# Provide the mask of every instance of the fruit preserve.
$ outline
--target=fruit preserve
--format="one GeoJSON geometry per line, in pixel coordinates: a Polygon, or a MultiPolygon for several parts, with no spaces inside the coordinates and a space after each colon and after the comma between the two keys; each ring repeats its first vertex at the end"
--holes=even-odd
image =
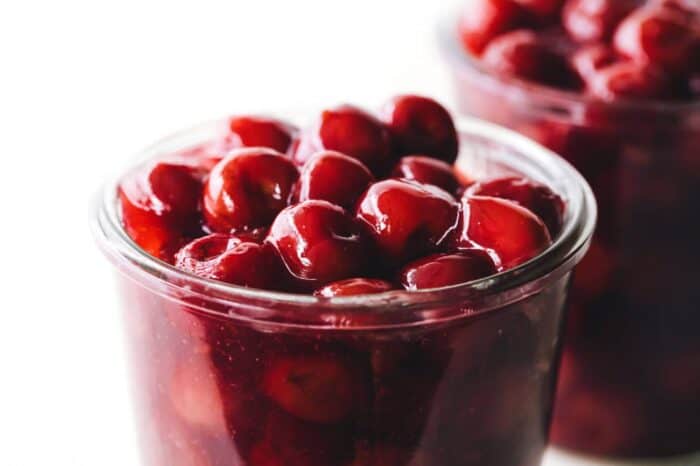
{"type": "Polygon", "coordinates": [[[428,99],[406,95],[391,102],[378,117],[349,105],[326,111],[305,131],[269,118],[238,117],[201,126],[166,139],[143,154],[143,161],[106,187],[94,222],[99,243],[118,270],[144,464],[150,466],[387,466],[414,465],[536,466],[547,443],[561,328],[572,268],[586,251],[595,223],[596,207],[589,187],[572,167],[524,137],[485,123],[461,121],[457,128],[442,107],[428,99]]]}
{"type": "Polygon", "coordinates": [[[700,288],[696,287],[700,224],[700,4],[695,0],[569,0],[565,1],[477,0],[466,4],[461,21],[452,17],[442,30],[442,44],[451,65],[461,111],[513,128],[555,151],[577,167],[591,185],[599,204],[599,221],[589,253],[577,269],[573,286],[551,440],[560,447],[593,454],[628,457],[665,456],[700,451],[700,288]]]}

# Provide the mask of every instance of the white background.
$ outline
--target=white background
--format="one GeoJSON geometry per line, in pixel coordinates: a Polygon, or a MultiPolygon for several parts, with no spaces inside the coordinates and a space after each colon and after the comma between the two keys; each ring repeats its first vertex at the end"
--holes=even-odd
{"type": "Polygon", "coordinates": [[[0,348],[0,466],[127,466],[137,464],[118,316],[110,268],[94,247],[88,226],[88,203],[106,174],[148,143],[180,128],[209,118],[242,111],[319,107],[345,101],[377,106],[394,93],[409,91],[427,93],[449,102],[449,83],[435,45],[435,24],[453,2],[446,0],[315,0],[143,1],[16,0],[0,3],[0,348]]]}

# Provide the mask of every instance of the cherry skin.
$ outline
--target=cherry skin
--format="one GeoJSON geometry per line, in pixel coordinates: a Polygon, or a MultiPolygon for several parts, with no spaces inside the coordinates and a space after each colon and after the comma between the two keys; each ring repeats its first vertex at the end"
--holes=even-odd
{"type": "Polygon", "coordinates": [[[576,52],[572,58],[572,65],[574,69],[579,75],[584,82],[588,82],[591,78],[595,76],[598,71],[617,62],[618,58],[612,48],[604,44],[595,44],[583,47],[576,52]]]}
{"type": "Polygon", "coordinates": [[[413,95],[406,95],[396,97],[386,105],[382,113],[383,119],[391,131],[399,155],[421,154],[439,159],[452,164],[457,157],[459,145],[456,129],[451,116],[445,108],[437,102],[429,98],[413,95]]]}
{"type": "Polygon", "coordinates": [[[346,296],[376,294],[386,292],[395,288],[390,282],[378,279],[362,278],[352,278],[331,283],[315,291],[314,295],[327,298],[346,296]]]}
{"type": "Polygon", "coordinates": [[[564,27],[570,36],[576,41],[587,43],[605,41],[611,37],[619,21],[638,6],[639,1],[635,0],[568,0],[563,8],[562,20],[564,27]]]}
{"type": "Polygon", "coordinates": [[[481,54],[490,41],[504,33],[522,26],[526,17],[525,12],[520,4],[512,0],[472,0],[459,21],[459,34],[464,47],[472,53],[477,55],[481,54]]]}
{"type": "Polygon", "coordinates": [[[391,174],[391,177],[414,181],[425,184],[430,184],[452,193],[456,192],[460,185],[454,173],[453,167],[445,162],[429,157],[416,155],[403,157],[394,168],[391,174]]]}
{"type": "Polygon", "coordinates": [[[482,59],[485,66],[498,75],[503,76],[512,76],[546,85],[563,88],[574,88],[578,86],[578,80],[566,59],[557,53],[541,40],[534,32],[526,30],[518,30],[503,35],[493,40],[485,50],[482,59]]]}
{"type": "Polygon", "coordinates": [[[562,8],[564,1],[562,0],[514,0],[518,3],[527,11],[533,14],[542,21],[543,20],[549,21],[555,18],[562,8]]]}
{"type": "Polygon", "coordinates": [[[343,105],[338,107],[324,111],[313,129],[303,134],[294,156],[295,161],[299,164],[303,164],[316,153],[323,150],[337,151],[360,161],[375,174],[382,174],[392,163],[393,157],[391,136],[388,130],[380,120],[355,106],[343,105]]]}
{"type": "Polygon", "coordinates": [[[273,248],[269,245],[245,241],[238,237],[221,234],[212,234],[195,240],[184,247],[177,253],[175,263],[176,267],[204,278],[216,280],[241,286],[263,289],[278,289],[283,282],[283,270],[282,265],[273,248]]]}
{"type": "Polygon", "coordinates": [[[281,153],[286,153],[289,149],[295,135],[298,131],[294,126],[278,120],[264,117],[244,116],[238,116],[230,119],[229,126],[232,137],[237,142],[240,147],[265,147],[273,149],[281,153]]]}
{"type": "Polygon", "coordinates": [[[664,99],[672,97],[673,89],[667,76],[660,70],[629,61],[619,63],[603,68],[588,78],[587,85],[588,91],[598,99],[609,102],[613,102],[622,98],[633,99],[664,99]]]}
{"type": "Polygon", "coordinates": [[[340,207],[322,200],[308,200],[287,208],[280,213],[273,223],[266,241],[273,245],[280,255],[289,272],[300,281],[300,285],[315,288],[334,281],[361,275],[367,264],[369,249],[367,241],[359,225],[340,207]]]}
{"type": "Polygon", "coordinates": [[[456,240],[456,246],[462,248],[480,247],[491,251],[499,260],[499,270],[507,270],[525,262],[541,253],[551,244],[551,238],[546,226],[535,214],[514,202],[499,198],[483,196],[472,196],[467,194],[462,199],[462,214],[460,218],[460,227],[456,240]]]}
{"type": "Polygon", "coordinates": [[[326,353],[278,356],[271,361],[265,371],[262,383],[265,394],[277,403],[281,408],[300,419],[311,422],[325,424],[332,424],[348,418],[357,407],[362,407],[367,397],[367,388],[364,383],[364,378],[361,370],[342,358],[331,353],[326,353]]]}
{"type": "Polygon", "coordinates": [[[699,29],[688,22],[685,15],[677,11],[661,8],[654,8],[648,7],[638,9],[622,21],[616,31],[614,38],[614,47],[618,53],[644,65],[651,64],[655,66],[674,71],[684,71],[692,64],[696,47],[700,40],[700,34],[699,29]]]}
{"type": "Polygon", "coordinates": [[[289,159],[275,150],[264,148],[235,149],[213,168],[206,184],[203,199],[204,216],[208,227],[215,232],[227,233],[246,230],[269,225],[279,211],[288,205],[289,198],[299,174],[297,169],[289,159]]]}
{"type": "Polygon", "coordinates": [[[334,151],[324,151],[318,153],[308,160],[302,169],[298,187],[298,200],[303,201],[312,199],[325,200],[347,209],[353,209],[357,200],[360,196],[375,179],[369,170],[358,160],[334,151]]]}
{"type": "Polygon", "coordinates": [[[118,193],[123,224],[128,235],[148,253],[163,260],[171,262],[173,253],[183,244],[184,239],[199,232],[201,220],[199,207],[201,198],[203,173],[193,166],[172,162],[163,161],[154,163],[143,169],[126,177],[119,186],[118,193]]]}
{"type": "Polygon", "coordinates": [[[562,226],[565,204],[563,200],[548,187],[520,177],[510,177],[492,180],[488,182],[478,183],[469,188],[468,192],[473,195],[496,197],[510,200],[515,202],[534,213],[544,222],[548,229],[551,237],[555,237],[560,231],[562,226]]]}
{"type": "Polygon", "coordinates": [[[400,264],[429,253],[438,252],[445,247],[449,236],[455,230],[458,220],[458,205],[450,194],[434,186],[401,180],[389,179],[373,184],[359,201],[356,213],[357,218],[365,225],[372,236],[381,255],[392,264],[400,264]]]}
{"type": "Polygon", "coordinates": [[[495,274],[497,270],[493,261],[484,250],[472,249],[449,254],[432,255],[413,262],[404,267],[400,274],[400,281],[406,290],[412,291],[424,289],[436,288],[464,283],[495,274]]]}

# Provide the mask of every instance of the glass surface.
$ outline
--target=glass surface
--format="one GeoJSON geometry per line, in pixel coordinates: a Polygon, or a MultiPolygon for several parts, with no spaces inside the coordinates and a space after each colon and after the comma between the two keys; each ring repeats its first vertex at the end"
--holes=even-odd
{"type": "Polygon", "coordinates": [[[452,71],[459,110],[511,128],[542,143],[572,163],[590,183],[599,204],[599,220],[590,251],[578,267],[574,281],[552,433],[554,444],[590,454],[625,457],[665,456],[700,451],[700,291],[697,269],[700,253],[697,243],[700,231],[700,102],[667,104],[663,103],[624,102],[605,104],[580,96],[489,74],[461,50],[451,19],[440,28],[441,45],[452,71]]]}
{"type": "MultiPolygon", "coordinates": [[[[372,296],[328,299],[247,289],[194,277],[147,256],[123,233],[115,210],[115,183],[108,183],[95,213],[95,230],[99,243],[118,270],[144,462],[145,466],[192,466],[249,465],[262,466],[421,465],[538,466],[547,442],[560,329],[572,267],[585,252],[595,223],[596,209],[589,187],[572,167],[541,147],[514,133],[483,123],[465,120],[460,123],[462,148],[458,165],[478,178],[516,172],[548,184],[568,202],[563,231],[548,251],[516,269],[468,284],[423,292],[392,292],[372,296]]],[[[164,140],[142,155],[145,159],[217,137],[222,125],[213,122],[164,140]]]]}

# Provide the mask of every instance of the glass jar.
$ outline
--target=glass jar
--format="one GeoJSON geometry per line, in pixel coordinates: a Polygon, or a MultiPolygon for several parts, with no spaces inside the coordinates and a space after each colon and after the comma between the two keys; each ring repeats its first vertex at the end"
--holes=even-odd
{"type": "MultiPolygon", "coordinates": [[[[477,177],[519,173],[551,186],[567,203],[563,230],[552,246],[536,258],[510,271],[462,285],[421,292],[398,291],[375,295],[329,299],[249,289],[198,278],[151,257],[134,244],[121,226],[116,197],[118,178],[106,186],[94,212],[94,229],[100,246],[118,271],[144,462],[146,466],[247,466],[422,465],[537,466],[546,447],[560,334],[572,268],[585,253],[595,224],[596,208],[589,186],[570,165],[526,138],[488,123],[459,121],[462,148],[458,165],[477,177]]],[[[143,161],[220,137],[222,124],[215,122],[175,135],[151,147],[142,156],[143,161]]]]}
{"type": "Polygon", "coordinates": [[[454,19],[440,26],[441,48],[451,68],[459,110],[514,129],[546,146],[572,163],[590,183],[599,205],[599,219],[590,250],[577,269],[573,285],[552,433],[553,443],[574,451],[617,457],[659,457],[700,451],[700,288],[696,284],[698,276],[700,220],[700,102],[682,103],[635,102],[603,103],[575,93],[560,91],[512,78],[494,76],[461,48],[454,19]]]}

